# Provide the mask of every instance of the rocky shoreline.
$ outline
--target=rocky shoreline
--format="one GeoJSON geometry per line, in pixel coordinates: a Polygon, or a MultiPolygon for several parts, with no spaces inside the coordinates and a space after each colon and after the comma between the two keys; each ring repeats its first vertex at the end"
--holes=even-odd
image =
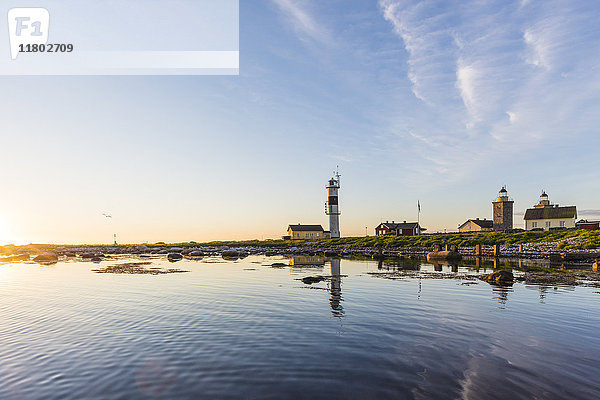
{"type": "MultiPolygon", "coordinates": [[[[221,256],[225,258],[243,258],[249,255],[263,255],[270,256],[279,255],[292,256],[297,255],[335,257],[364,257],[374,259],[387,259],[412,256],[423,257],[436,250],[435,247],[393,247],[389,248],[373,247],[350,248],[346,246],[323,246],[306,243],[298,246],[281,247],[259,246],[202,246],[198,245],[180,246],[158,245],[106,246],[64,246],[46,245],[4,246],[0,247],[0,262],[32,261],[51,262],[63,258],[72,258],[77,257],[85,260],[98,261],[118,255],[135,255],[140,256],[165,255],[175,261],[184,258],[196,258],[208,256],[221,256]]],[[[600,249],[586,250],[562,250],[550,245],[535,243],[535,244],[515,246],[499,246],[498,251],[492,246],[481,246],[479,256],[484,257],[523,259],[544,259],[553,262],[576,262],[580,261],[592,263],[600,259],[600,249]]],[[[463,256],[475,256],[475,247],[453,247],[452,250],[463,256]]]]}
{"type": "MultiPolygon", "coordinates": [[[[179,246],[159,245],[109,246],[66,246],[44,245],[10,246],[0,247],[0,263],[33,262],[47,265],[70,260],[96,262],[108,261],[126,256],[134,256],[140,258],[164,258],[173,263],[184,259],[193,260],[201,260],[206,257],[219,257],[225,260],[234,261],[253,255],[296,257],[303,257],[370,259],[378,261],[381,269],[383,265],[393,265],[394,272],[383,273],[382,277],[409,276],[433,249],[445,253],[437,246],[432,248],[424,247],[375,248],[371,247],[353,248],[342,246],[321,246],[311,243],[305,243],[299,246],[280,247],[260,246],[220,246],[198,245],[179,246]]],[[[582,251],[578,250],[562,251],[553,247],[536,244],[516,247],[503,247],[499,249],[492,246],[482,246],[478,250],[482,256],[474,257],[475,248],[459,248],[453,247],[449,250],[461,256],[451,260],[436,260],[434,256],[429,262],[435,264],[450,265],[454,273],[461,264],[460,257],[469,260],[476,259],[478,265],[487,263],[489,268],[496,270],[519,270],[527,272],[526,282],[577,284],[584,281],[600,282],[600,276],[596,273],[600,256],[600,249],[582,251]],[[525,265],[528,261],[535,265],[525,265]],[[581,276],[574,275],[576,270],[581,276]],[[493,255],[500,253],[500,257],[493,255]]],[[[156,274],[178,272],[178,270],[145,270],[142,265],[133,263],[129,269],[117,264],[114,269],[95,270],[100,273],[141,273],[156,274]]]]}

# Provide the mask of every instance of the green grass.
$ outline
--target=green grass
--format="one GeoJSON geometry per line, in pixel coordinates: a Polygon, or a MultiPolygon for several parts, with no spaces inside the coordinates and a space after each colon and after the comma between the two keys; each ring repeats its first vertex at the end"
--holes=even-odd
{"type": "MultiPolygon", "coordinates": [[[[479,244],[484,245],[492,245],[496,244],[508,246],[515,246],[521,244],[550,243],[556,243],[558,248],[567,250],[572,249],[584,250],[600,248],[600,231],[570,230],[566,231],[506,233],[493,232],[489,233],[474,233],[430,234],[413,237],[370,236],[366,237],[345,237],[337,239],[303,240],[269,240],[225,241],[168,243],[161,242],[153,244],[146,244],[150,247],[176,246],[181,247],[204,246],[216,247],[223,246],[237,246],[287,248],[297,246],[336,247],[340,249],[367,248],[395,248],[418,247],[430,248],[436,245],[456,245],[460,247],[471,247],[479,244]]],[[[135,244],[123,244],[118,247],[130,246],[135,244]]],[[[54,245],[45,245],[49,248],[58,247],[54,245]]],[[[111,245],[102,245],[107,247],[111,245]]]]}
{"type": "Polygon", "coordinates": [[[261,241],[257,240],[243,241],[231,241],[200,243],[201,245],[216,246],[247,246],[270,247],[284,247],[301,246],[313,244],[320,247],[361,248],[367,247],[376,248],[429,247],[436,245],[457,245],[461,247],[468,247],[478,245],[492,245],[496,244],[508,246],[522,244],[545,243],[558,243],[558,247],[562,249],[593,249],[600,248],[600,231],[574,231],[535,232],[507,233],[482,233],[432,234],[413,237],[392,237],[380,236],[358,237],[347,237],[336,239],[304,240],[283,241],[279,240],[261,241]]]}

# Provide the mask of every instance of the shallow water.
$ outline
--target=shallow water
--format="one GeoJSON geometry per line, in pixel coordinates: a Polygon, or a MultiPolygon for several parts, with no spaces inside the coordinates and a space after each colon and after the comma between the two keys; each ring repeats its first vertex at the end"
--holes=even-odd
{"type": "MultiPolygon", "coordinates": [[[[461,280],[407,278],[395,281],[368,275],[391,266],[369,261],[334,260],[315,267],[301,264],[324,261],[296,259],[293,267],[271,268],[273,262],[290,262],[284,258],[252,256],[235,262],[214,258],[170,264],[164,259],[152,259],[154,266],[174,267],[191,272],[165,275],[120,275],[95,273],[91,270],[132,259],[105,261],[101,263],[61,262],[51,267],[28,263],[0,265],[0,399],[120,398],[125,399],[173,398],[264,399],[300,398],[391,399],[585,399],[600,398],[600,293],[600,289],[585,287],[544,287],[519,283],[503,290],[480,281],[465,286],[461,280]],[[307,286],[296,279],[311,275],[331,275],[333,271],[339,278],[307,286]]],[[[433,272],[451,272],[453,268],[412,262],[412,268],[433,272]]]]}

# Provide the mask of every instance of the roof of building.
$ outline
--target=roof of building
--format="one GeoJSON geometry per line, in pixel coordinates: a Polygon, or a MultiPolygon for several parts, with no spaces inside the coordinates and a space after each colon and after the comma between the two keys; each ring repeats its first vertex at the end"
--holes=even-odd
{"type": "Polygon", "coordinates": [[[477,225],[482,228],[493,228],[493,222],[492,220],[482,219],[469,219],[461,225],[460,224],[459,229],[471,222],[477,225]]]}
{"type": "Polygon", "coordinates": [[[291,229],[293,231],[323,231],[323,229],[321,225],[307,225],[298,224],[294,225],[289,225],[287,230],[291,229]]]}
{"type": "Polygon", "coordinates": [[[401,223],[391,222],[385,222],[380,224],[377,228],[378,228],[383,226],[390,230],[405,229],[414,229],[418,227],[420,228],[418,223],[416,222],[405,222],[401,223]]]}
{"type": "Polygon", "coordinates": [[[526,220],[558,219],[565,218],[577,218],[577,213],[576,206],[566,206],[562,207],[556,206],[549,206],[551,207],[535,208],[531,208],[526,210],[524,218],[526,220]]]}

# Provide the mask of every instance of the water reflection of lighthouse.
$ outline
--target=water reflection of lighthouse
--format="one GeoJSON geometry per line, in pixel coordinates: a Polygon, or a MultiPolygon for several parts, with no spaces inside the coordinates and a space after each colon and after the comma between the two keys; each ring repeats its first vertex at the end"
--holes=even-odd
{"type": "Polygon", "coordinates": [[[341,304],[342,299],[341,296],[341,266],[340,268],[341,260],[339,259],[332,259],[330,263],[331,263],[331,276],[330,291],[331,295],[330,300],[330,305],[332,310],[332,314],[337,317],[341,317],[344,316],[344,312],[343,308],[341,304]]]}

